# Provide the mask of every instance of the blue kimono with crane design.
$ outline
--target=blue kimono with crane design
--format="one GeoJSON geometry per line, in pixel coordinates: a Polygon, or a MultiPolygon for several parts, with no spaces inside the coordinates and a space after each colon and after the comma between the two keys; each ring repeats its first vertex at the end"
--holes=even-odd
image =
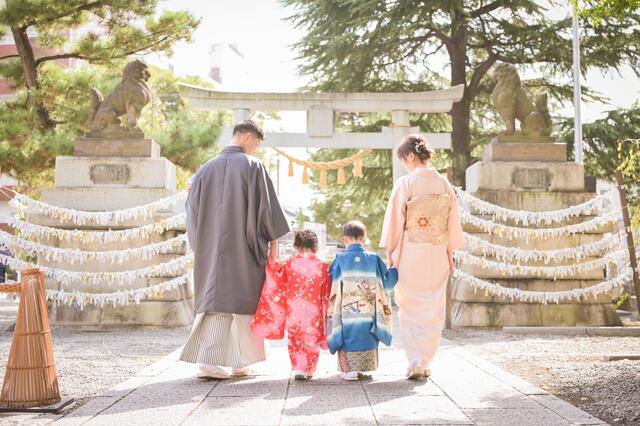
{"type": "Polygon", "coordinates": [[[329,309],[330,319],[327,332],[329,349],[332,354],[338,351],[351,352],[376,350],[380,341],[389,347],[392,339],[391,331],[392,319],[391,305],[386,292],[394,288],[398,280],[397,269],[387,267],[377,254],[365,250],[361,244],[350,244],[344,253],[339,254],[331,265],[330,272],[332,281],[331,296],[332,303],[329,309]]]}

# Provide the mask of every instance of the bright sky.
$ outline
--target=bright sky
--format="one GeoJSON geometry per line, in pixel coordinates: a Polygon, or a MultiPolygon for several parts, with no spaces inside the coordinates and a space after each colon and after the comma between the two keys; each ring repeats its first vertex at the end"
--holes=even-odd
{"type": "MultiPolygon", "coordinates": [[[[206,77],[209,70],[209,47],[214,43],[237,43],[244,54],[247,66],[246,84],[237,90],[245,91],[282,92],[295,91],[305,85],[305,79],[297,74],[295,58],[296,54],[290,46],[304,35],[282,19],[292,12],[281,7],[277,0],[232,0],[200,1],[164,0],[160,7],[164,10],[175,10],[187,8],[191,13],[203,20],[195,33],[193,43],[182,43],[175,48],[175,54],[169,61],[179,75],[191,75],[196,74],[206,77]]],[[[622,107],[629,107],[640,96],[640,82],[630,69],[623,69],[618,73],[603,75],[598,72],[590,72],[582,82],[610,98],[610,104],[582,104],[583,123],[602,116],[605,111],[622,107]]],[[[298,183],[301,171],[297,170],[296,179],[286,178],[286,164],[282,161],[281,183],[283,202],[287,206],[307,205],[313,194],[298,183]]],[[[269,123],[269,127],[276,126],[288,131],[304,131],[304,114],[285,114],[281,123],[269,123]]],[[[572,107],[557,112],[567,116],[573,114],[572,107]]],[[[304,156],[304,149],[290,151],[297,156],[304,156]]],[[[553,11],[555,15],[563,11],[553,11]]]]}

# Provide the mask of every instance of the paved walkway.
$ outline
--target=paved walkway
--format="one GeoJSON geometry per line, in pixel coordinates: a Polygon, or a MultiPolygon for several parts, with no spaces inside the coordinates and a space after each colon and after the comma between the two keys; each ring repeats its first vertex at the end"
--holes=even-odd
{"type": "Polygon", "coordinates": [[[297,382],[289,379],[287,349],[281,344],[271,348],[268,361],[257,365],[255,377],[222,381],[210,381],[194,378],[195,366],[177,361],[175,352],[66,416],[41,416],[38,423],[43,424],[54,421],[56,425],[225,425],[260,425],[347,424],[351,425],[400,424],[525,425],[592,425],[605,423],[513,375],[471,355],[458,346],[445,342],[434,365],[432,381],[416,382],[403,379],[405,361],[401,349],[380,347],[380,368],[370,380],[343,382],[335,373],[335,357],[322,353],[317,378],[309,382],[297,382]]]}

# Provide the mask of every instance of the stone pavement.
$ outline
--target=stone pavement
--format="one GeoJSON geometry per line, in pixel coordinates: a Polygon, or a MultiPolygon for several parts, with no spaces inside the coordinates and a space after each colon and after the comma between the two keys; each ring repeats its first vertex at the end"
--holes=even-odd
{"type": "Polygon", "coordinates": [[[288,377],[289,368],[286,347],[280,342],[272,344],[268,361],[256,365],[257,376],[223,381],[208,381],[194,378],[195,366],[177,361],[177,351],[67,415],[31,417],[29,424],[44,424],[54,421],[56,425],[217,425],[406,424],[515,425],[601,425],[605,423],[513,375],[465,351],[458,346],[445,341],[433,368],[433,378],[426,383],[404,380],[405,359],[399,347],[380,347],[380,369],[370,379],[344,383],[336,374],[334,357],[325,352],[321,357],[317,378],[309,382],[296,382],[288,377]]]}

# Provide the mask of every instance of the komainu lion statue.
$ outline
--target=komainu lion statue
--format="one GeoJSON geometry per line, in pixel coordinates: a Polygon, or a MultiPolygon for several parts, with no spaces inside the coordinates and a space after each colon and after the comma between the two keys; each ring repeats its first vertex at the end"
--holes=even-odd
{"type": "Polygon", "coordinates": [[[530,100],[527,94],[522,87],[519,75],[515,67],[507,63],[502,63],[497,66],[494,72],[494,77],[497,83],[491,95],[492,100],[495,108],[506,124],[506,134],[513,134],[516,130],[516,118],[520,123],[520,129],[525,135],[540,136],[550,136],[552,129],[552,123],[547,104],[547,94],[543,93],[537,97],[534,105],[530,100]]]}
{"type": "Polygon", "coordinates": [[[138,131],[137,122],[143,108],[150,100],[151,92],[147,84],[150,74],[147,66],[142,60],[135,60],[128,63],[124,68],[122,81],[118,84],[111,94],[105,98],[96,87],[91,89],[91,109],[89,119],[91,132],[112,131],[138,131]],[[120,116],[127,115],[126,127],[121,126],[120,116]]]}

